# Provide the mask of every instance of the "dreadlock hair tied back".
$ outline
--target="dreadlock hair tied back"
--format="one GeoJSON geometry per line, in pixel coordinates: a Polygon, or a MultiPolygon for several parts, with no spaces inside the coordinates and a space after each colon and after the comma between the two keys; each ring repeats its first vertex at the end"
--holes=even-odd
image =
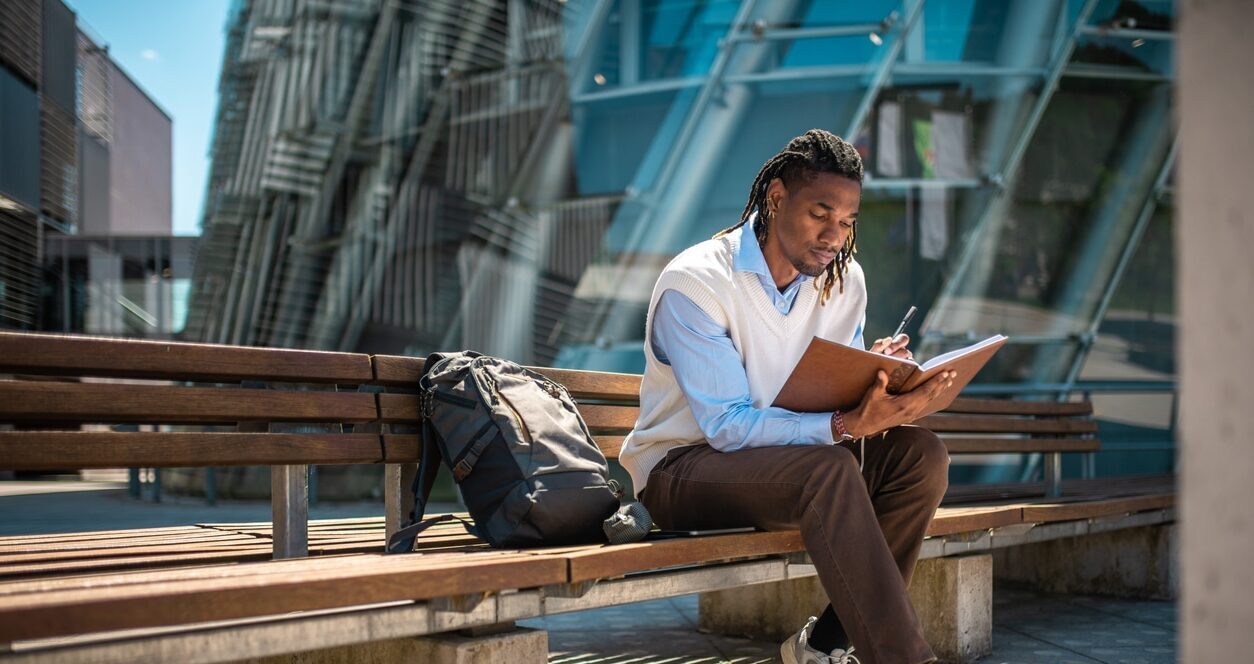
{"type": "MultiPolygon", "coordinates": [[[[743,226],[757,210],[760,217],[756,230],[757,241],[764,245],[770,232],[766,203],[767,190],[773,179],[778,178],[790,189],[803,182],[807,182],[820,173],[830,173],[863,183],[863,164],[860,156],[850,143],[824,129],[812,129],[789,141],[786,147],[765,163],[752,183],[748,200],[738,223],[713,235],[720,237],[743,226]]],[[[856,224],[835,260],[827,266],[822,284],[821,305],[830,300],[833,283],[838,286],[838,292],[843,293],[843,283],[849,260],[856,251],[856,224]]]]}

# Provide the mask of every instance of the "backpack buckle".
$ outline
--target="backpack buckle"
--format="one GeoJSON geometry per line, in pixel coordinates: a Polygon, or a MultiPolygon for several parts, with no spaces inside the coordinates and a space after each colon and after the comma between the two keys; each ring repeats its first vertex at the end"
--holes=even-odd
{"type": "Polygon", "coordinates": [[[426,419],[430,418],[433,412],[434,405],[434,401],[431,389],[420,391],[418,396],[419,400],[419,415],[421,419],[426,419]]]}

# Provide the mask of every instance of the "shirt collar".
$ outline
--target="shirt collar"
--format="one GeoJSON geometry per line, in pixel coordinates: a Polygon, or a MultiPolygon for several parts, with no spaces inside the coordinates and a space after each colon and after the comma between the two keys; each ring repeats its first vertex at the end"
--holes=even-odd
{"type": "Polygon", "coordinates": [[[763,253],[756,236],[757,214],[755,210],[751,215],[748,221],[735,231],[737,234],[738,246],[733,259],[733,268],[737,271],[749,272],[767,277],[771,276],[763,253]]]}
{"type": "MultiPolygon", "coordinates": [[[[758,219],[756,210],[751,215],[747,222],[731,234],[734,246],[733,269],[739,272],[749,272],[764,278],[764,283],[774,283],[772,276],[757,238],[755,230],[758,219]]],[[[796,278],[785,290],[794,286],[799,281],[804,279],[805,275],[799,274],[796,278]]]]}

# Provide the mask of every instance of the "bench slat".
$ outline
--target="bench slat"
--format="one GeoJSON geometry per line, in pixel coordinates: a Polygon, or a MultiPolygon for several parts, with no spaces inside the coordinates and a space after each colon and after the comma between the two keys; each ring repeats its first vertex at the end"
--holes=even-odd
{"type": "Polygon", "coordinates": [[[988,506],[984,507],[940,507],[927,530],[926,535],[931,537],[948,535],[965,532],[980,531],[1020,523],[1022,519],[1022,510],[1013,506],[988,506]]]}
{"type": "MultiPolygon", "coordinates": [[[[988,453],[1078,452],[1091,452],[1100,450],[1100,440],[1093,438],[1032,438],[1010,437],[955,437],[943,436],[942,439],[951,454],[988,453]]],[[[594,435],[597,445],[608,459],[617,459],[626,436],[622,434],[594,435]]]]}
{"type": "Polygon", "coordinates": [[[0,432],[0,453],[6,468],[18,470],[36,470],[135,467],[204,467],[295,464],[370,464],[390,462],[417,461],[417,454],[405,454],[406,446],[400,443],[394,448],[403,451],[399,458],[384,458],[379,434],[219,433],[119,432],[0,432]]]}
{"type": "Polygon", "coordinates": [[[804,547],[799,530],[732,534],[694,538],[684,538],[585,548],[560,556],[569,562],[571,583],[619,576],[633,572],[739,558],[803,551],[804,547]]]}
{"type": "Polygon", "coordinates": [[[203,569],[203,565],[240,563],[254,561],[267,561],[273,556],[273,546],[267,543],[247,549],[242,548],[231,550],[229,557],[219,551],[149,554],[99,560],[77,560],[38,562],[0,567],[0,589],[7,587],[10,583],[19,583],[28,578],[51,577],[55,575],[80,574],[86,573],[96,575],[125,573],[133,570],[190,568],[203,569]]]}
{"type": "Polygon", "coordinates": [[[1016,438],[990,437],[986,438],[968,437],[955,437],[943,436],[942,439],[951,454],[994,453],[1035,453],[1064,452],[1094,452],[1100,450],[1100,440],[1093,438],[1016,438]]]}
{"type": "Polygon", "coordinates": [[[957,398],[943,412],[955,413],[1053,416],[1084,416],[1092,414],[1092,402],[1057,402],[964,398],[957,398]]]}
{"type": "Polygon", "coordinates": [[[1023,507],[1023,518],[1024,522],[1041,523],[1084,519],[1156,509],[1166,509],[1175,505],[1175,493],[1121,497],[1102,500],[1078,498],[1066,502],[1051,498],[1048,503],[1028,504],[1023,507]]]}
{"type": "Polygon", "coordinates": [[[944,415],[938,414],[925,417],[914,423],[937,433],[1014,433],[1063,434],[1092,433],[1097,431],[1097,422],[1092,420],[1064,419],[1032,419],[971,415],[944,415]]]}
{"type": "MultiPolygon", "coordinates": [[[[566,580],[565,560],[532,555],[509,555],[491,552],[483,554],[464,554],[442,560],[429,560],[424,556],[402,556],[360,555],[343,567],[305,572],[290,569],[282,577],[271,573],[208,580],[200,579],[162,583],[7,595],[0,598],[0,642],[145,627],[160,627],[218,620],[246,618],[384,602],[431,598],[562,583],[566,580]]],[[[248,567],[262,567],[272,563],[259,563],[248,567]]]]}
{"type": "MultiPolygon", "coordinates": [[[[142,570],[116,573],[100,577],[85,577],[79,576],[7,581],[0,584],[0,596],[50,592],[56,590],[75,590],[102,589],[145,584],[161,584],[173,582],[218,580],[267,575],[286,575],[312,573],[328,570],[355,568],[361,569],[367,562],[391,564],[401,560],[408,560],[407,565],[413,566],[420,561],[435,565],[445,561],[461,560],[468,551],[477,555],[501,557],[517,557],[518,551],[492,550],[481,544],[475,550],[467,549],[452,553],[446,552],[424,553],[400,557],[371,555],[369,562],[364,557],[341,555],[267,561],[265,565],[224,565],[209,567],[142,570]]],[[[383,544],[381,538],[374,543],[375,549],[381,549],[383,544]]],[[[382,517],[377,517],[378,526],[382,532],[382,517]]],[[[424,532],[419,541],[428,538],[424,532]]]]}
{"type": "MultiPolygon", "coordinates": [[[[628,432],[635,425],[638,409],[634,406],[581,404],[577,407],[593,433],[628,432]]],[[[416,396],[403,394],[379,394],[379,410],[381,422],[418,424],[418,400],[416,396]]]]}
{"type": "Polygon", "coordinates": [[[2,381],[0,385],[0,421],[19,422],[162,423],[231,423],[243,421],[367,422],[375,419],[374,395],[367,393],[319,391],[284,391],[263,389],[203,388],[129,384],[2,381]]]}
{"type": "MultiPolygon", "coordinates": [[[[563,385],[575,399],[634,401],[638,399],[641,376],[634,374],[560,369],[530,366],[526,367],[563,385]]],[[[375,384],[390,386],[415,387],[422,373],[426,358],[387,355],[371,355],[375,371],[375,384]]]]}
{"type": "Polygon", "coordinates": [[[24,373],[46,375],[168,379],[205,382],[253,380],[284,382],[364,383],[372,378],[369,356],[364,354],[266,348],[60,335],[0,332],[0,373],[24,373]]]}

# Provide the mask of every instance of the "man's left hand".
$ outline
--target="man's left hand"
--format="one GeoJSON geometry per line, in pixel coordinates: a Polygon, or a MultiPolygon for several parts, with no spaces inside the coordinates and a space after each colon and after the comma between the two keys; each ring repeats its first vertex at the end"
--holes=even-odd
{"type": "Polygon", "coordinates": [[[913,360],[913,355],[911,351],[906,348],[910,340],[909,336],[903,333],[893,338],[884,338],[875,340],[870,349],[871,352],[885,354],[902,359],[913,360]]]}

